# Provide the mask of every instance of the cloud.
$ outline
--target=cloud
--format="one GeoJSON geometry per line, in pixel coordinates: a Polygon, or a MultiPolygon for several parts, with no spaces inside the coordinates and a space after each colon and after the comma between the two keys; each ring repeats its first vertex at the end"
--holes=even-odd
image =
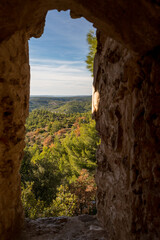
{"type": "Polygon", "coordinates": [[[56,65],[67,65],[65,64],[70,65],[74,65],[78,64],[80,65],[84,65],[84,62],[82,61],[74,61],[66,60],[50,59],[44,59],[34,58],[30,58],[30,63],[33,65],[43,64],[44,65],[46,64],[50,66],[53,64],[56,65]]]}
{"type": "Polygon", "coordinates": [[[85,65],[80,61],[66,61],[62,60],[62,61],[54,59],[31,59],[31,95],[41,95],[39,94],[46,95],[91,95],[92,83],[92,78],[90,77],[90,73],[85,69],[85,65]]]}

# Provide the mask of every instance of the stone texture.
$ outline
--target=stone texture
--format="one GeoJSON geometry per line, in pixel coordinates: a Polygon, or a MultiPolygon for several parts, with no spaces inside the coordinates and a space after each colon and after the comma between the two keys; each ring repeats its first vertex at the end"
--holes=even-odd
{"type": "Polygon", "coordinates": [[[160,23],[160,2],[156,0],[140,0],[130,1],[120,0],[116,1],[108,0],[84,0],[33,0],[20,1],[16,0],[0,0],[0,7],[0,240],[13,240],[13,233],[22,225],[23,213],[20,198],[20,179],[19,172],[20,164],[23,154],[25,129],[24,124],[28,113],[29,95],[29,65],[27,40],[31,37],[40,37],[43,31],[47,11],[51,9],[64,10],[70,9],[73,19],[82,16],[93,23],[98,29],[98,47],[94,67],[93,112],[101,138],[101,144],[97,152],[98,167],[96,177],[98,188],[97,194],[98,218],[108,233],[108,239],[114,240],[156,240],[160,239],[160,155],[160,47],[159,27],[160,23]]]}
{"type": "Polygon", "coordinates": [[[160,239],[160,210],[159,206],[160,200],[160,147],[159,143],[160,123],[160,98],[159,91],[160,87],[159,82],[160,60],[160,56],[159,52],[153,52],[140,58],[132,54],[124,47],[108,37],[103,43],[103,34],[98,34],[99,45],[97,54],[95,59],[93,103],[93,114],[96,120],[96,125],[101,137],[101,144],[97,152],[97,157],[98,165],[96,177],[96,181],[98,186],[97,196],[98,204],[98,217],[108,232],[110,239],[160,239]],[[97,95],[98,97],[98,106],[97,103],[97,95]]]}
{"type": "Polygon", "coordinates": [[[29,90],[29,76],[30,78],[28,59],[28,46],[25,35],[21,32],[17,32],[7,41],[2,43],[0,46],[0,70],[1,74],[0,79],[0,239],[10,239],[10,233],[22,225],[23,219],[23,214],[20,197],[20,176],[19,172],[20,164],[23,154],[25,129],[24,125],[28,112],[29,90]]]}
{"type": "Polygon", "coordinates": [[[43,239],[52,240],[67,240],[65,239],[72,240],[107,240],[107,235],[106,233],[99,224],[95,216],[83,215],[79,215],[81,216],[73,217],[61,217],[43,218],[35,220],[31,220],[27,219],[26,218],[25,227],[21,235],[18,239],[21,240],[45,240],[43,239]]]}

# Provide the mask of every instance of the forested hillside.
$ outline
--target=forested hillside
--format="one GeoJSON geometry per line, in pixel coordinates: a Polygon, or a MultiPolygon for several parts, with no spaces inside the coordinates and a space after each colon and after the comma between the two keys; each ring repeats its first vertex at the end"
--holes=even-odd
{"type": "Polygon", "coordinates": [[[94,176],[96,164],[96,150],[99,143],[99,138],[95,129],[95,122],[91,117],[91,110],[87,112],[91,99],[90,96],[87,100],[78,97],[71,100],[59,98],[60,103],[56,98],[57,105],[61,111],[55,112],[55,106],[53,103],[54,100],[44,98],[34,101],[34,109],[36,105],[39,108],[33,110],[28,117],[26,124],[26,145],[21,169],[22,187],[22,201],[24,206],[26,217],[35,218],[49,216],[59,216],[64,215],[71,216],[86,213],[95,213],[95,198],[96,186],[94,180],[94,176]],[[65,111],[65,106],[67,106],[68,111],[65,111]]]}
{"type": "Polygon", "coordinates": [[[91,96],[85,96],[67,97],[37,97],[31,96],[30,99],[30,108],[29,106],[30,112],[35,109],[45,109],[49,110],[53,112],[57,112],[64,113],[64,112],[69,113],[80,113],[87,112],[91,110],[91,96]]]}

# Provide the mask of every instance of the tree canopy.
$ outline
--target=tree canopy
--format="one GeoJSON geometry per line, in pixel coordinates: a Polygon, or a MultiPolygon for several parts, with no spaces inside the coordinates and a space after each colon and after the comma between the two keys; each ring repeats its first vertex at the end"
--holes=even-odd
{"type": "Polygon", "coordinates": [[[86,213],[93,213],[95,210],[95,196],[96,186],[94,180],[94,176],[96,165],[96,150],[99,143],[99,137],[95,128],[95,122],[91,117],[91,112],[85,113],[72,113],[68,114],[64,113],[57,113],[42,109],[35,109],[30,114],[26,123],[26,146],[21,168],[22,190],[22,200],[26,216],[31,218],[66,215],[71,216],[86,213]]]}

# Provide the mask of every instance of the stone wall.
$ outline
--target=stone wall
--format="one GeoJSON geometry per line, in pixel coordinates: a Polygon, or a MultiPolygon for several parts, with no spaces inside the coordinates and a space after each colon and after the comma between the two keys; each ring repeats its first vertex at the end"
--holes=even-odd
{"type": "Polygon", "coordinates": [[[160,83],[159,79],[160,73],[160,51],[152,52],[142,57],[138,57],[110,38],[104,39],[102,34],[98,34],[98,51],[95,59],[93,105],[93,113],[97,123],[97,128],[101,137],[101,144],[97,152],[98,169],[97,167],[96,181],[98,186],[97,197],[98,217],[108,232],[110,239],[114,240],[145,239],[160,239],[160,155],[160,83]]]}
{"type": "Polygon", "coordinates": [[[0,73],[1,71],[0,80],[0,240],[9,240],[13,239],[12,233],[17,230],[23,224],[23,212],[20,197],[20,176],[19,172],[21,160],[23,156],[24,140],[25,131],[24,124],[28,113],[29,91],[29,79],[30,77],[28,59],[28,44],[26,40],[26,36],[21,32],[17,32],[6,41],[0,45],[0,73]]]}

